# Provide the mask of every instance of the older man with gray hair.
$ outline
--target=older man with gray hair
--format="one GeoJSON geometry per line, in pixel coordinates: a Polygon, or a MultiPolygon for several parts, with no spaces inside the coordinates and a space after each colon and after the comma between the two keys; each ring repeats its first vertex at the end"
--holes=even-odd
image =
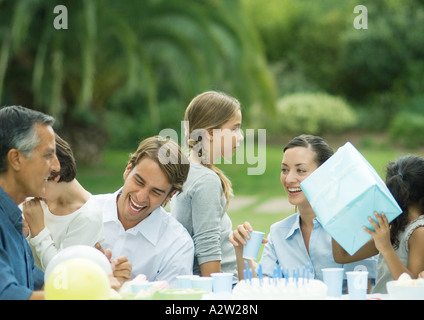
{"type": "Polygon", "coordinates": [[[23,299],[44,299],[44,293],[40,290],[45,280],[42,271],[35,266],[32,252],[22,232],[23,224],[22,213],[18,206],[28,197],[42,197],[45,191],[46,183],[52,171],[60,171],[60,165],[56,155],[55,133],[52,127],[54,122],[53,118],[40,112],[18,106],[11,106],[0,109],[0,300],[23,299]]]}

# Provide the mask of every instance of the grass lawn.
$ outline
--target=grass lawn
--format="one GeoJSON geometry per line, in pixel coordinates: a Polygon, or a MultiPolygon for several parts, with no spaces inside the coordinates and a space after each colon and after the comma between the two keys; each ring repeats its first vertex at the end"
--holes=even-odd
{"type": "MultiPolygon", "coordinates": [[[[240,209],[228,212],[233,222],[234,227],[242,223],[247,220],[258,230],[268,233],[270,225],[275,222],[283,219],[287,216],[293,213],[293,211],[275,210],[272,212],[259,212],[256,210],[257,206],[272,198],[279,197],[286,197],[280,182],[280,165],[282,157],[282,149],[278,146],[267,145],[266,160],[266,171],[261,175],[247,175],[247,168],[256,165],[242,164],[236,164],[234,159],[233,164],[223,164],[219,166],[231,180],[236,197],[240,196],[251,198],[252,203],[240,209]]],[[[85,188],[94,194],[114,192],[123,184],[123,173],[129,158],[130,151],[122,151],[110,150],[105,152],[103,161],[100,165],[93,167],[79,167],[78,179],[85,188]]],[[[359,151],[363,154],[381,176],[384,177],[385,168],[389,161],[392,161],[405,152],[384,148],[366,147],[362,148],[358,147],[359,151]]]]}

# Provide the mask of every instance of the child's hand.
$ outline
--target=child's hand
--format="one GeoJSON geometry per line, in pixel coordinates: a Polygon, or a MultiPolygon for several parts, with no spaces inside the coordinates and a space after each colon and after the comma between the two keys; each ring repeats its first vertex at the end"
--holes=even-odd
{"type": "Polygon", "coordinates": [[[24,217],[23,219],[23,228],[22,230],[25,238],[27,238],[29,235],[30,231],[29,226],[24,217]]]}
{"type": "Polygon", "coordinates": [[[129,281],[131,280],[131,276],[132,266],[127,257],[125,256],[121,256],[111,261],[112,265],[113,273],[114,277],[118,280],[121,286],[122,286],[124,282],[129,281]]]}
{"type": "Polygon", "coordinates": [[[44,221],[44,213],[40,203],[40,199],[36,198],[23,202],[23,210],[24,218],[26,222],[29,227],[31,234],[31,238],[36,236],[45,228],[44,221]]]}
{"type": "Polygon", "coordinates": [[[365,227],[362,228],[373,237],[375,245],[378,251],[381,253],[393,248],[390,241],[390,228],[389,223],[384,213],[379,214],[375,211],[375,216],[377,220],[377,224],[370,216],[368,219],[373,227],[375,231],[373,231],[365,227]]]}
{"type": "Polygon", "coordinates": [[[112,288],[118,291],[121,286],[122,286],[124,282],[131,280],[131,276],[132,266],[128,260],[126,256],[121,256],[113,260],[112,260],[112,252],[109,248],[105,250],[102,248],[101,244],[97,242],[94,247],[104,254],[111,264],[113,274],[109,275],[111,282],[112,288]]]}

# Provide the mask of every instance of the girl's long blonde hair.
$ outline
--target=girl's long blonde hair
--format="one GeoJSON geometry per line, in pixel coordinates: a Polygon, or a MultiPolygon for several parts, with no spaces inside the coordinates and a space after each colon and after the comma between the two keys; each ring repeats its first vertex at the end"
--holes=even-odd
{"type": "MultiPolygon", "coordinates": [[[[198,152],[198,157],[201,159],[205,159],[207,155],[205,153],[205,148],[199,148],[199,144],[202,144],[202,137],[200,136],[196,138],[192,133],[196,130],[203,130],[210,131],[214,129],[220,129],[224,124],[230,120],[241,107],[238,100],[222,92],[208,91],[196,96],[190,103],[185,112],[186,129],[186,140],[191,151],[194,147],[198,152]]],[[[226,199],[226,209],[228,206],[230,197],[232,197],[233,193],[231,181],[227,178],[223,172],[212,163],[208,161],[202,161],[202,164],[215,172],[219,177],[221,181],[224,195],[226,199]]]]}

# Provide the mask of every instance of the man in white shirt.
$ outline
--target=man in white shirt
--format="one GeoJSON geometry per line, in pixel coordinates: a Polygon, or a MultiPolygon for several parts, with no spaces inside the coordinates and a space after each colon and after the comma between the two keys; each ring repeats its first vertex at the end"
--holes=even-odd
{"type": "Polygon", "coordinates": [[[141,142],[136,152],[132,155],[123,175],[125,181],[123,187],[114,193],[95,196],[103,211],[104,233],[105,240],[103,247],[112,249],[114,255],[127,257],[132,266],[132,278],[139,274],[144,274],[149,281],[166,280],[171,287],[175,286],[176,276],[192,274],[194,254],[194,248],[192,240],[186,229],[174,218],[163,209],[162,205],[171,199],[177,191],[181,191],[189,170],[189,163],[178,145],[171,140],[158,137],[151,137],[141,142]]]}

